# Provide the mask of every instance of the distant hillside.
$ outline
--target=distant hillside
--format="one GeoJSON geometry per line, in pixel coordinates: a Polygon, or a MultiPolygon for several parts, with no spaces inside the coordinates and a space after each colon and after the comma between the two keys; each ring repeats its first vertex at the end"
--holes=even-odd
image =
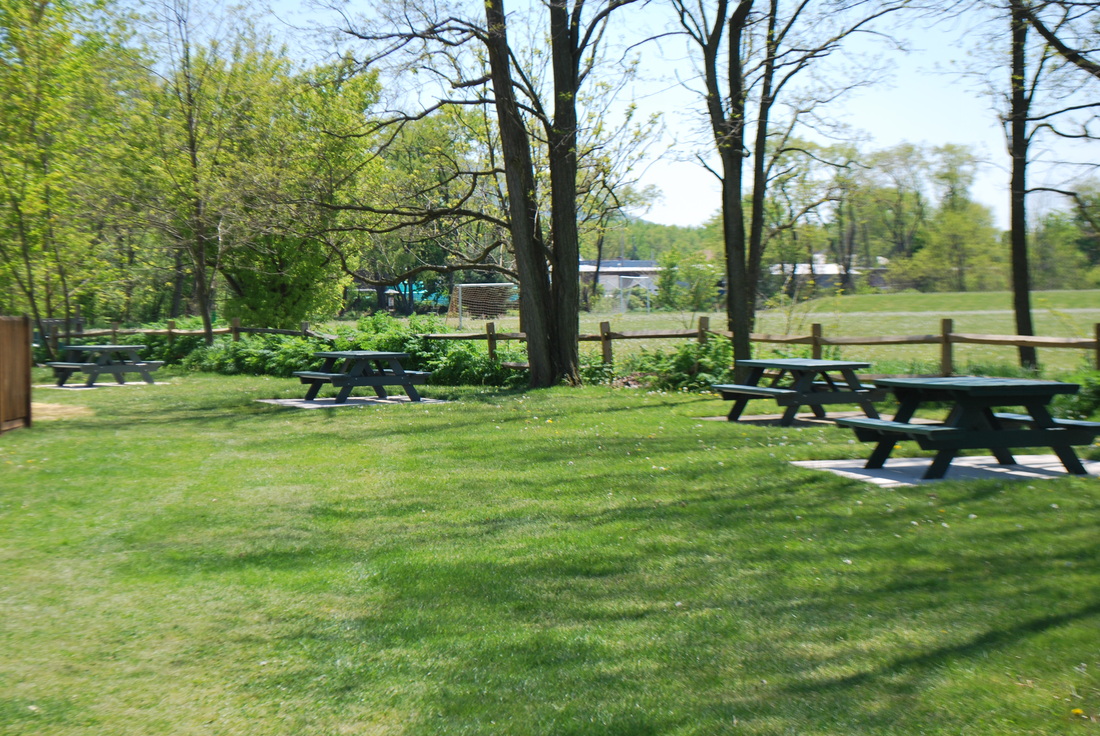
{"type": "MultiPolygon", "coordinates": [[[[711,227],[684,227],[658,224],[637,219],[633,219],[606,233],[603,248],[603,259],[657,260],[667,251],[676,250],[686,254],[700,251],[709,252],[713,257],[720,253],[720,235],[718,229],[711,227]]],[[[582,259],[596,259],[596,242],[594,237],[588,237],[582,244],[582,259]]]]}

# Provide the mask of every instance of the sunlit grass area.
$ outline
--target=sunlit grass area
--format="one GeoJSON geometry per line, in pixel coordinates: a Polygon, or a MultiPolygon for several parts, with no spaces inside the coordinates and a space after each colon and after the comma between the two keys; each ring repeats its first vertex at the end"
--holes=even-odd
{"type": "Polygon", "coordinates": [[[35,390],[34,402],[51,406],[33,427],[0,437],[0,733],[56,736],[130,734],[1081,734],[1095,732],[1100,714],[1100,486],[1093,477],[1034,482],[954,481],[888,490],[789,465],[788,460],[863,457],[868,449],[834,426],[790,428],[711,421],[729,408],[716,397],[594,387],[523,392],[426,387],[425,394],[448,403],[298,411],[255,402],[259,398],[301,397],[297,381],[271,378],[173,375],[157,374],[171,385],[35,390]]]}

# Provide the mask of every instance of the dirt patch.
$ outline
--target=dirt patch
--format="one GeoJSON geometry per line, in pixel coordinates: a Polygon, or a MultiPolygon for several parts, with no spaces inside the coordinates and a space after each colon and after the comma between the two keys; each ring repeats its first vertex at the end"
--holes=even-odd
{"type": "Polygon", "coordinates": [[[94,413],[92,409],[82,406],[73,406],[57,404],[32,402],[31,408],[33,421],[44,421],[65,419],[92,416],[94,413]]]}

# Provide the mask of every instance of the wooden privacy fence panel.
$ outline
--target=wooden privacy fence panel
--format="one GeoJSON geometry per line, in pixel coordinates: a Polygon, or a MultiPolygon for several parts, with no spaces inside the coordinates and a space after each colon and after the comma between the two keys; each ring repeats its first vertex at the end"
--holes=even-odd
{"type": "Polygon", "coordinates": [[[0,433],[17,428],[31,425],[31,323],[28,317],[17,318],[0,317],[0,433]]]}

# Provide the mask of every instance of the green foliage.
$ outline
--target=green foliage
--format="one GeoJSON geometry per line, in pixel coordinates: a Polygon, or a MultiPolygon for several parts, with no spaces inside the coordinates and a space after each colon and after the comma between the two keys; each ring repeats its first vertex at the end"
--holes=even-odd
{"type": "Polygon", "coordinates": [[[349,276],[340,277],[334,268],[333,260],[323,244],[308,238],[287,238],[271,236],[257,239],[252,247],[238,251],[221,269],[232,289],[222,308],[225,318],[239,317],[243,323],[286,329],[296,327],[300,322],[315,318],[327,318],[338,311],[343,301],[344,288],[350,280],[349,276]]]}
{"type": "Polygon", "coordinates": [[[687,342],[670,351],[645,351],[624,361],[623,372],[630,374],[642,374],[653,387],[663,389],[706,390],[711,384],[731,381],[733,361],[732,343],[726,338],[712,337],[706,343],[687,342]]]}
{"type": "MultiPolygon", "coordinates": [[[[445,332],[446,328],[436,315],[415,315],[409,319],[398,319],[386,314],[378,314],[361,319],[355,327],[339,327],[335,343],[297,336],[245,335],[237,342],[222,336],[209,348],[196,338],[192,340],[193,351],[182,359],[182,365],[189,370],[235,375],[266,375],[289,378],[294,371],[318,369],[323,361],[314,357],[315,352],[330,350],[371,350],[408,353],[409,357],[405,364],[408,369],[431,371],[429,383],[435,385],[519,386],[526,383],[526,375],[520,371],[503,367],[502,362],[522,362],[525,358],[519,349],[498,348],[497,360],[490,360],[485,345],[468,341],[428,340],[421,335],[445,332]]],[[[157,336],[150,336],[156,346],[157,336]]]]}
{"type": "Polygon", "coordinates": [[[1054,413],[1061,417],[1081,419],[1090,419],[1100,413],[1100,371],[1088,371],[1069,377],[1065,380],[1079,384],[1081,388],[1077,394],[1057,397],[1054,403],[1054,413]]]}
{"type": "Polygon", "coordinates": [[[718,290],[718,284],[722,277],[719,267],[709,261],[700,253],[683,254],[677,250],[673,249],[662,254],[659,261],[661,269],[657,279],[656,305],[660,308],[675,310],[688,310],[698,312],[709,311],[716,305],[718,290]]]}
{"type": "Polygon", "coordinates": [[[1037,227],[1029,241],[1029,273],[1033,289],[1084,289],[1100,285],[1100,270],[1090,272],[1090,266],[1086,252],[1079,247],[1084,237],[1080,225],[1069,215],[1062,212],[1051,212],[1041,217],[1037,227]]]}
{"type": "Polygon", "coordinates": [[[523,362],[527,357],[518,350],[498,350],[497,359],[492,361],[484,347],[465,341],[437,341],[446,346],[445,350],[426,356],[421,356],[421,360],[426,369],[431,371],[429,383],[436,385],[463,386],[491,386],[518,387],[525,386],[528,381],[525,371],[503,367],[502,362],[523,362]]]}
{"type": "Polygon", "coordinates": [[[23,0],[0,0],[0,312],[52,317],[70,313],[78,296],[99,291],[113,292],[119,274],[103,258],[99,244],[105,233],[105,223],[99,208],[103,194],[116,188],[110,174],[118,169],[117,134],[103,108],[118,97],[111,87],[120,79],[118,40],[91,19],[99,9],[94,2],[27,2],[23,0]]]}
{"type": "MultiPolygon", "coordinates": [[[[188,355],[205,346],[202,335],[173,335],[171,342],[166,335],[148,335],[140,334],[130,337],[125,341],[148,346],[141,354],[144,359],[162,361],[169,365],[181,364],[188,355]]],[[[174,320],[174,329],[195,331],[202,328],[201,320],[196,316],[174,320]]],[[[167,325],[164,321],[144,325],[144,329],[166,329],[167,325]]]]}
{"type": "Polygon", "coordinates": [[[213,372],[229,375],[268,375],[289,378],[295,370],[315,370],[320,367],[322,361],[314,357],[314,353],[330,348],[327,342],[304,337],[273,335],[252,335],[243,337],[238,343],[227,337],[220,337],[210,346],[202,345],[183,360],[183,366],[190,370],[213,372]]]}

